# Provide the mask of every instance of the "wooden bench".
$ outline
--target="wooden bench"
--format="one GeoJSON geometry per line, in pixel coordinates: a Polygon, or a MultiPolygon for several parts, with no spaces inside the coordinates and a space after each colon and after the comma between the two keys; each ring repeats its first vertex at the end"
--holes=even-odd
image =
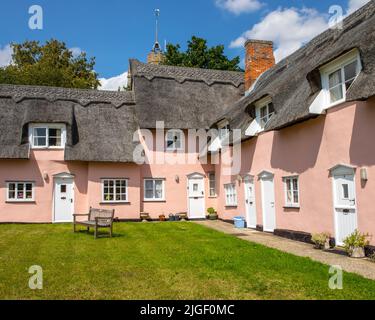
{"type": "Polygon", "coordinates": [[[95,232],[95,240],[98,236],[98,228],[109,228],[110,237],[112,237],[113,227],[113,223],[115,210],[109,210],[95,209],[90,207],[90,210],[88,214],[73,214],[74,219],[73,226],[74,232],[76,232],[76,226],[79,225],[87,227],[88,232],[90,228],[94,228],[95,232]],[[78,221],[76,217],[88,217],[88,220],[78,221]]]}

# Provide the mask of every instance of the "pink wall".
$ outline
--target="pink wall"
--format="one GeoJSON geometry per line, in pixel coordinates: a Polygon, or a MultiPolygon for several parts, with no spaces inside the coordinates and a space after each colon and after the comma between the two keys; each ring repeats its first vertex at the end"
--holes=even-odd
{"type": "Polygon", "coordinates": [[[89,163],[88,170],[88,200],[89,206],[96,208],[109,209],[115,209],[115,217],[122,219],[138,219],[140,210],[140,167],[135,164],[117,163],[89,163]],[[101,179],[104,178],[124,178],[128,179],[128,203],[110,204],[102,204],[102,190],[101,179]]]}
{"type": "MultiPolygon", "coordinates": [[[[375,149],[371,137],[375,137],[375,98],[367,102],[349,103],[329,110],[326,115],[274,132],[267,132],[249,140],[242,145],[242,162],[241,175],[252,174],[255,178],[257,219],[258,224],[262,225],[261,186],[257,176],[261,171],[266,170],[274,173],[277,229],[285,229],[309,232],[318,232],[329,231],[334,236],[334,226],[332,180],[329,176],[329,169],[338,164],[347,164],[357,167],[356,180],[356,188],[358,208],[358,219],[360,231],[375,235],[375,210],[373,204],[375,197],[375,149]],[[300,209],[285,209],[283,177],[299,174],[300,196],[300,209]],[[359,170],[363,167],[367,167],[369,179],[366,185],[361,184],[359,170]]],[[[237,215],[245,216],[244,195],[244,184],[237,181],[235,176],[221,176],[220,188],[219,212],[222,219],[231,219],[237,215]],[[236,181],[238,195],[238,208],[225,208],[223,185],[230,181],[236,181]]]]}
{"type": "Polygon", "coordinates": [[[75,182],[75,212],[80,213],[87,212],[87,164],[78,162],[66,163],[63,160],[63,151],[31,151],[30,160],[0,160],[0,222],[51,222],[53,213],[52,201],[53,197],[53,175],[64,172],[68,172],[76,175],[75,182]],[[33,181],[35,184],[35,203],[6,203],[6,181],[33,181]],[[48,174],[48,178],[44,179],[44,174],[48,174]]]}

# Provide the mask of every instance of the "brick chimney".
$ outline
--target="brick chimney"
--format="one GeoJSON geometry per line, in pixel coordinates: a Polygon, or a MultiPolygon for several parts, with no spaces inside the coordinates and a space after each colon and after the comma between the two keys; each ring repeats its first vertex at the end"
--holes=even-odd
{"type": "Polygon", "coordinates": [[[270,68],[275,65],[275,61],[273,49],[273,41],[255,40],[247,40],[245,44],[246,55],[245,62],[245,90],[247,91],[261,74],[270,68]]]}

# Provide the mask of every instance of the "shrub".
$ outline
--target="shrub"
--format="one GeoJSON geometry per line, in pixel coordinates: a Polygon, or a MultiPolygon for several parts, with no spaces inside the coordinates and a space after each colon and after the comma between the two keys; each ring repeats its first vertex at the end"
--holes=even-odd
{"type": "Polygon", "coordinates": [[[210,215],[215,215],[217,213],[215,209],[211,207],[207,209],[207,213],[210,215]]]}
{"type": "Polygon", "coordinates": [[[311,239],[313,243],[314,243],[317,248],[323,248],[327,242],[328,241],[329,241],[331,235],[328,233],[317,233],[312,235],[312,239],[311,239]]]}
{"type": "Polygon", "coordinates": [[[363,248],[369,245],[369,241],[370,235],[368,234],[364,234],[360,233],[357,229],[355,232],[348,236],[344,241],[345,249],[348,253],[352,252],[354,248],[363,248]]]}

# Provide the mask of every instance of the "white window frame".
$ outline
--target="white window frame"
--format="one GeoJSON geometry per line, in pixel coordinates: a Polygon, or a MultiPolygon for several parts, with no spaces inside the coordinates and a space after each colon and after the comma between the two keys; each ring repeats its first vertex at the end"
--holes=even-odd
{"type": "Polygon", "coordinates": [[[101,179],[102,191],[102,203],[128,203],[129,201],[129,195],[128,191],[129,179],[127,178],[103,178],[101,179]],[[126,185],[125,187],[125,191],[126,199],[124,200],[116,200],[116,194],[117,196],[116,187],[116,182],[118,182],[119,181],[125,181],[126,185]],[[114,199],[112,200],[106,200],[105,197],[105,191],[104,193],[105,185],[105,181],[112,181],[114,184],[113,195],[114,199]]]}
{"type": "Polygon", "coordinates": [[[35,202],[35,183],[31,181],[8,181],[6,184],[6,201],[9,202],[35,202]],[[31,184],[32,186],[32,198],[27,199],[26,196],[26,186],[27,184],[31,184]],[[11,184],[15,184],[15,191],[14,189],[15,194],[15,198],[10,198],[9,195],[9,185],[11,184]],[[17,198],[18,188],[18,184],[23,184],[23,196],[25,196],[21,199],[19,199],[17,198]]]}
{"type": "Polygon", "coordinates": [[[170,129],[172,130],[168,130],[165,137],[166,149],[168,151],[179,151],[184,150],[184,145],[185,141],[184,137],[184,133],[182,130],[176,129],[170,129]],[[176,138],[178,139],[174,139],[172,145],[168,145],[168,144],[171,140],[169,139],[169,135],[173,135],[174,138],[176,138]],[[179,141],[180,147],[176,146],[176,142],[179,141]]]}
{"type": "Polygon", "coordinates": [[[357,63],[357,74],[352,83],[353,84],[362,70],[362,65],[359,52],[357,49],[355,49],[347,53],[330,63],[320,68],[323,92],[324,92],[324,101],[325,109],[338,105],[346,101],[346,93],[347,93],[345,77],[344,68],[350,64],[356,61],[357,63]],[[331,102],[329,83],[329,76],[340,70],[341,72],[341,76],[342,80],[341,85],[343,96],[343,98],[334,102],[331,102]]]}
{"type": "Polygon", "coordinates": [[[224,184],[225,197],[225,201],[226,207],[237,207],[238,205],[238,201],[236,184],[234,183],[224,184]]]}
{"type": "Polygon", "coordinates": [[[214,172],[209,172],[208,174],[209,192],[209,197],[211,198],[215,198],[217,197],[216,186],[216,173],[214,172]],[[213,176],[213,180],[212,178],[213,176]],[[213,182],[213,186],[212,184],[213,182]]]}
{"type": "Polygon", "coordinates": [[[275,110],[272,111],[274,112],[270,112],[270,106],[272,105],[272,101],[271,97],[266,97],[255,104],[256,120],[259,126],[261,132],[262,131],[263,131],[265,127],[275,113],[275,110]],[[265,117],[261,117],[261,110],[264,108],[268,109],[265,117]],[[262,119],[263,119],[266,118],[266,120],[264,124],[262,124],[262,119]]]}
{"type": "Polygon", "coordinates": [[[165,200],[165,179],[161,178],[148,178],[144,179],[144,192],[143,190],[144,196],[144,202],[164,202],[165,200]],[[153,181],[153,197],[151,198],[146,198],[146,182],[148,181],[153,181]],[[156,191],[155,182],[157,181],[161,181],[162,183],[162,196],[161,198],[157,198],[155,197],[156,191]]]}
{"type": "Polygon", "coordinates": [[[299,176],[289,176],[283,178],[284,184],[285,203],[285,207],[298,208],[300,207],[300,191],[299,180],[299,176]],[[291,201],[288,201],[288,181],[290,181],[291,189],[291,201]],[[298,201],[299,202],[295,202],[294,200],[294,196],[295,192],[297,193],[298,201]],[[294,190],[294,180],[297,180],[297,190],[294,190]]]}
{"type": "Polygon", "coordinates": [[[30,124],[29,127],[29,141],[32,148],[33,149],[51,149],[60,150],[65,148],[66,142],[66,125],[64,124],[55,124],[41,123],[39,124],[30,124]],[[49,129],[60,129],[61,131],[61,146],[49,146],[49,129]],[[46,129],[46,145],[42,146],[38,146],[34,145],[34,129],[46,129]]]}

